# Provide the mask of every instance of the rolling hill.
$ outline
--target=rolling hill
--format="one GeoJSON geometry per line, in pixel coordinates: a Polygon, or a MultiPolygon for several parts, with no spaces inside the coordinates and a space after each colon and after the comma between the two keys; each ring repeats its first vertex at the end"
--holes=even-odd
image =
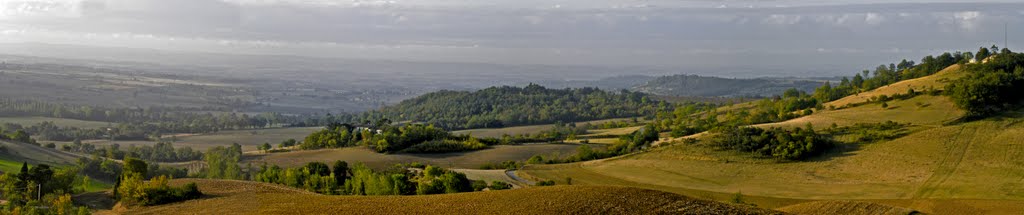
{"type": "Polygon", "coordinates": [[[334,196],[322,195],[271,184],[241,181],[194,179],[175,179],[171,184],[182,184],[195,181],[207,197],[197,200],[157,206],[132,208],[115,207],[113,211],[103,211],[99,213],[152,214],[186,213],[207,214],[314,214],[329,211],[333,213],[399,214],[632,214],[638,213],[657,214],[783,214],[777,211],[696,199],[670,193],[635,188],[602,186],[559,186],[497,191],[415,196],[334,196]]]}
{"type": "Polygon", "coordinates": [[[867,144],[845,144],[818,158],[803,162],[780,162],[751,158],[743,153],[719,150],[701,146],[699,135],[697,144],[672,144],[645,152],[609,159],[572,164],[529,166],[519,172],[527,177],[558,180],[571,177],[574,184],[634,186],[723,200],[727,200],[732,192],[750,196],[749,201],[764,207],[781,207],[812,200],[855,200],[889,204],[932,214],[959,214],[963,212],[1001,214],[1024,210],[1024,159],[1019,159],[1024,153],[1024,115],[1019,111],[1010,111],[999,116],[970,122],[955,121],[965,112],[956,108],[947,96],[922,94],[909,99],[889,101],[889,107],[883,108],[877,104],[847,105],[861,103],[871,97],[906,92],[908,88],[920,89],[929,88],[942,89],[949,80],[962,77],[956,65],[934,75],[900,82],[830,102],[838,109],[818,111],[809,115],[783,122],[756,126],[767,127],[805,126],[808,122],[819,128],[835,123],[841,126],[863,123],[883,122],[889,120],[909,124],[911,134],[891,140],[867,144]]]}
{"type": "Polygon", "coordinates": [[[534,84],[524,87],[493,87],[471,92],[463,91],[442,91],[430,93],[403,101],[398,104],[363,113],[354,120],[359,122],[368,121],[372,123],[385,119],[395,122],[422,122],[442,127],[448,130],[483,128],[496,128],[525,125],[549,124],[559,122],[572,122],[640,116],[653,113],[661,104],[643,93],[627,92],[609,92],[594,88],[566,89],[550,89],[534,84]]]}
{"type": "Polygon", "coordinates": [[[709,77],[693,75],[673,75],[659,77],[643,84],[632,87],[632,90],[658,95],[673,96],[702,97],[763,97],[779,95],[784,91],[791,88],[795,88],[806,92],[810,92],[824,84],[824,81],[777,78],[737,79],[714,77],[709,77]]]}

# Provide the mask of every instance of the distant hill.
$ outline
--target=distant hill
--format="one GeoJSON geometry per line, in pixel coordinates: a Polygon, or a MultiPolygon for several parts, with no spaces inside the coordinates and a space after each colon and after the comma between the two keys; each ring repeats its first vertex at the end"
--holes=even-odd
{"type": "Polygon", "coordinates": [[[642,84],[632,87],[632,90],[651,94],[669,96],[714,97],[764,97],[778,95],[787,89],[794,88],[807,92],[811,92],[816,88],[824,84],[825,81],[790,78],[768,78],[746,79],[737,79],[691,75],[673,75],[659,77],[642,84]]]}
{"type": "Polygon", "coordinates": [[[430,123],[450,130],[481,128],[492,128],[523,125],[548,124],[558,122],[573,122],[615,118],[644,116],[655,112],[659,103],[645,94],[633,92],[610,92],[594,88],[560,89],[550,89],[534,84],[524,87],[492,87],[472,92],[464,91],[450,91],[446,90],[430,93],[403,101],[395,105],[364,113],[355,120],[377,122],[383,118],[396,122],[408,121],[430,123]]]}
{"type": "Polygon", "coordinates": [[[559,80],[541,81],[537,84],[550,88],[560,89],[567,88],[580,88],[589,87],[598,88],[606,90],[615,90],[628,89],[643,84],[656,78],[657,77],[642,75],[625,75],[621,76],[618,76],[602,78],[597,80],[559,80]]]}

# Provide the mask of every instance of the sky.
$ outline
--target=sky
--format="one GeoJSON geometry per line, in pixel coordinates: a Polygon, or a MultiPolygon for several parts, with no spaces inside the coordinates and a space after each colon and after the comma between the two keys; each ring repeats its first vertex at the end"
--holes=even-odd
{"type": "Polygon", "coordinates": [[[0,0],[0,43],[46,43],[246,54],[267,54],[366,59],[513,64],[645,66],[680,68],[770,68],[799,70],[803,67],[833,70],[852,70],[904,58],[917,59],[924,55],[956,50],[976,50],[978,46],[1003,45],[1004,25],[1009,26],[1010,48],[1024,44],[1013,39],[1024,35],[1024,1],[880,0],[811,1],[807,0],[618,0],[390,0],[376,1],[354,0],[341,1],[323,0],[0,0]]]}

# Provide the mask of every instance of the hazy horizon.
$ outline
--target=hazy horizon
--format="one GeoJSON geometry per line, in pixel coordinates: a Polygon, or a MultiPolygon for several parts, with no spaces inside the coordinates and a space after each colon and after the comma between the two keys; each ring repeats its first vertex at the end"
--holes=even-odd
{"type": "MultiPolygon", "coordinates": [[[[691,73],[714,76],[714,70],[723,70],[721,76],[755,77],[762,76],[826,76],[845,75],[880,64],[904,59],[919,60],[920,56],[956,50],[970,51],[980,46],[1003,45],[1004,24],[1008,25],[1011,38],[1024,32],[1015,27],[1024,24],[1024,4],[1010,1],[833,1],[824,3],[809,1],[513,1],[488,2],[466,1],[293,1],[279,0],[243,1],[193,0],[171,1],[147,0],[17,0],[0,2],[0,44],[58,44],[149,49],[170,51],[259,55],[284,55],[304,57],[435,62],[480,63],[514,65],[559,65],[609,67],[648,67],[665,69],[662,73],[691,73]]],[[[47,55],[29,49],[13,54],[47,55]]],[[[620,71],[620,75],[645,74],[637,71],[620,71]]],[[[1011,49],[1019,43],[1010,40],[1011,49]]]]}

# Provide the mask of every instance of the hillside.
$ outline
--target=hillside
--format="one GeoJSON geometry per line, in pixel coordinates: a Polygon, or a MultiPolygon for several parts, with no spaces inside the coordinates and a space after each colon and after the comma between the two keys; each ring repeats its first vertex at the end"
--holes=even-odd
{"type": "Polygon", "coordinates": [[[778,162],[766,159],[757,159],[740,152],[719,150],[701,145],[708,135],[696,136],[696,144],[672,144],[645,152],[609,159],[574,164],[542,165],[529,166],[520,172],[528,177],[557,180],[572,177],[574,184],[635,186],[693,195],[705,195],[716,200],[727,200],[733,192],[751,196],[748,201],[767,207],[781,207],[808,200],[854,200],[880,203],[908,208],[930,214],[1004,214],[1024,209],[1024,160],[1018,158],[1023,155],[1024,114],[1019,110],[1005,112],[999,116],[968,122],[956,122],[965,112],[956,107],[948,96],[922,94],[906,99],[889,101],[887,107],[881,107],[880,102],[864,103],[869,97],[908,92],[908,88],[922,89],[927,88],[942,89],[949,81],[963,76],[955,65],[933,75],[900,82],[831,102],[837,109],[816,111],[812,114],[783,122],[756,126],[763,127],[785,127],[804,126],[809,123],[818,128],[826,128],[834,123],[844,127],[858,123],[876,123],[890,120],[908,124],[909,134],[880,142],[842,144],[821,156],[804,162],[778,162]]]}
{"type": "Polygon", "coordinates": [[[357,121],[377,122],[381,119],[387,119],[396,122],[422,122],[439,126],[449,130],[481,128],[493,128],[523,125],[548,124],[558,122],[571,122],[639,116],[653,113],[659,104],[645,94],[629,92],[610,92],[592,88],[570,89],[548,89],[538,85],[530,85],[526,87],[492,87],[472,92],[460,91],[442,91],[430,93],[403,101],[398,104],[362,114],[357,121]]]}
{"type": "Polygon", "coordinates": [[[70,153],[57,150],[24,143],[18,143],[5,140],[0,140],[0,147],[2,147],[2,151],[0,151],[0,156],[4,160],[34,163],[41,163],[63,165],[75,164],[80,155],[70,153]]]}
{"type": "Polygon", "coordinates": [[[643,84],[632,87],[632,90],[656,95],[677,96],[706,97],[763,97],[779,95],[787,89],[794,88],[807,92],[811,92],[816,88],[821,86],[825,82],[814,80],[804,80],[777,78],[737,79],[691,75],[673,75],[659,77],[643,84]]]}
{"type": "Polygon", "coordinates": [[[159,206],[126,209],[118,208],[110,212],[137,214],[164,214],[186,212],[200,214],[309,214],[329,212],[334,213],[399,214],[621,214],[632,214],[640,212],[651,214],[782,214],[773,211],[695,199],[675,194],[634,188],[599,186],[558,186],[486,192],[417,196],[326,196],[270,184],[240,181],[192,179],[173,180],[171,184],[182,184],[194,181],[209,198],[159,206]]]}

